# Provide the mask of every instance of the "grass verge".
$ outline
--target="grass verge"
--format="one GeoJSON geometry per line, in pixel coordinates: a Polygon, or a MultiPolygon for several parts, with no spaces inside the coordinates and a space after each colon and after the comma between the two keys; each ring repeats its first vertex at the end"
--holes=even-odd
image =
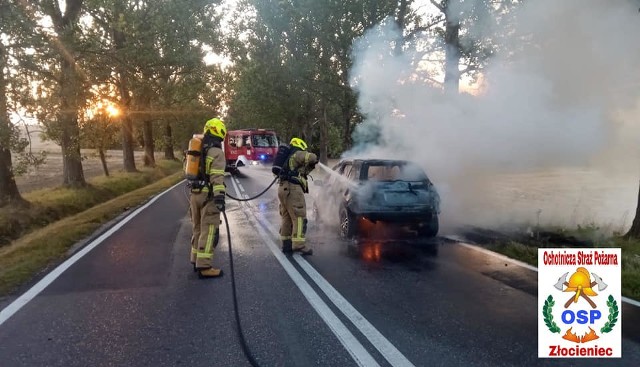
{"type": "Polygon", "coordinates": [[[98,177],[88,180],[88,186],[80,189],[61,188],[45,189],[31,192],[24,195],[25,199],[31,203],[29,208],[9,207],[0,208],[0,246],[7,245],[12,241],[23,236],[33,230],[47,225],[63,218],[76,214],[99,204],[136,189],[157,181],[182,169],[182,164],[177,161],[158,161],[156,168],[144,168],[138,173],[116,173],[109,177],[98,177]]]}
{"type": "Polygon", "coordinates": [[[163,178],[156,182],[112,199],[79,213],[33,231],[8,245],[0,248],[0,297],[9,294],[22,284],[31,279],[48,266],[66,257],[68,250],[76,243],[89,235],[105,223],[119,215],[129,208],[139,205],[151,196],[165,190],[183,179],[182,173],[178,172],[163,178]]]}
{"type": "Polygon", "coordinates": [[[621,280],[622,284],[622,295],[640,301],[640,239],[626,239],[616,235],[604,236],[597,226],[587,226],[574,229],[553,228],[546,230],[541,230],[542,236],[533,236],[520,233],[490,238],[485,241],[479,241],[485,248],[502,254],[511,258],[519,260],[537,267],[537,248],[554,247],[603,247],[621,248],[622,260],[621,280]]]}

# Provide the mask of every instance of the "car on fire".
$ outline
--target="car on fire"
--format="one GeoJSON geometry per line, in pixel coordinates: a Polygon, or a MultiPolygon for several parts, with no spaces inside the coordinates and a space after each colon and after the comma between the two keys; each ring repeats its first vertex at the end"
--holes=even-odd
{"type": "Polygon", "coordinates": [[[322,223],[337,223],[341,237],[352,238],[359,235],[359,221],[365,219],[373,223],[381,222],[400,226],[416,232],[421,237],[435,237],[439,229],[440,197],[435,187],[423,169],[414,162],[403,160],[373,159],[344,159],[335,165],[324,180],[315,180],[316,190],[314,190],[313,218],[322,223]]]}

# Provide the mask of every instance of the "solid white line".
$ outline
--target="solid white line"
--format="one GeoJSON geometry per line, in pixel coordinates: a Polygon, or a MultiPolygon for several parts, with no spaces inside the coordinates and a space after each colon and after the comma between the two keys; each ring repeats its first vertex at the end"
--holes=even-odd
{"type": "MultiPolygon", "coordinates": [[[[295,254],[294,258],[301,267],[318,286],[332,302],[356,327],[376,348],[392,366],[415,366],[383,335],[360,313],[319,273],[299,254],[295,254]]],[[[257,219],[268,227],[273,236],[278,236],[277,232],[270,223],[257,219]]]]}
{"type": "MultiPolygon", "coordinates": [[[[253,212],[243,210],[247,215],[248,219],[266,241],[268,247],[289,276],[300,290],[304,296],[318,314],[329,327],[334,334],[359,366],[380,366],[371,355],[328,306],[313,289],[292,264],[287,260],[285,256],[276,245],[269,237],[260,224],[254,221],[255,217],[253,212]]],[[[237,195],[240,195],[238,187],[233,179],[232,183],[237,195]]],[[[244,203],[239,204],[245,208],[249,207],[244,203]]],[[[244,194],[243,198],[248,198],[244,194]]]]}
{"type": "MultiPolygon", "coordinates": [[[[538,272],[538,268],[529,264],[523,262],[506,256],[492,251],[478,246],[462,242],[466,239],[456,236],[444,236],[444,237],[454,241],[458,245],[464,247],[498,258],[502,260],[511,262],[520,266],[536,272],[538,272]]],[[[621,297],[622,301],[637,307],[640,307],[640,302],[636,300],[624,296],[621,297]]]]}
{"type": "Polygon", "coordinates": [[[165,194],[184,182],[183,180],[159,194],[158,194],[145,204],[137,209],[108,230],[72,256],[49,273],[26,292],[19,297],[1,311],[0,312],[0,326],[41,292],[62,274],[66,270],[109,237],[137,215],[156,201],[165,194]]]}
{"type": "Polygon", "coordinates": [[[334,304],[380,352],[389,363],[393,366],[414,366],[410,361],[361,314],[327,281],[303,258],[299,254],[295,254],[294,258],[303,269],[334,304]]]}

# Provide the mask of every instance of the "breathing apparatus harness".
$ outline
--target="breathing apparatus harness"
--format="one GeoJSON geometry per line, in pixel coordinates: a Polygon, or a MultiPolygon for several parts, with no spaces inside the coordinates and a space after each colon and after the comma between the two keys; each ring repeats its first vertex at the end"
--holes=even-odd
{"type": "Polygon", "coordinates": [[[205,187],[208,189],[208,194],[207,201],[211,200],[213,192],[213,188],[210,182],[210,176],[207,172],[206,167],[206,159],[208,151],[210,148],[214,147],[222,149],[222,140],[218,137],[209,134],[205,134],[202,140],[202,149],[198,152],[188,151],[188,154],[195,155],[199,155],[200,162],[198,169],[198,174],[196,178],[187,181],[187,188],[189,188],[191,192],[197,193],[201,193],[205,187]]]}
{"type": "Polygon", "coordinates": [[[306,184],[300,180],[301,176],[306,181],[308,176],[313,180],[313,176],[306,174],[301,174],[298,169],[292,169],[290,163],[290,159],[297,151],[301,151],[299,147],[291,146],[281,145],[278,150],[273,166],[272,171],[276,176],[276,180],[285,181],[298,185],[300,185],[304,193],[308,193],[308,184],[306,184]]]}

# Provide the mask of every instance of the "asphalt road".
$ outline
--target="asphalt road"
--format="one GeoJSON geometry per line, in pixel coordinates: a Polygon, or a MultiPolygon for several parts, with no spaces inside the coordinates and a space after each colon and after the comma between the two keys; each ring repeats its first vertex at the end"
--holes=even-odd
{"type": "MultiPolygon", "coordinates": [[[[623,359],[537,359],[537,273],[515,264],[456,243],[440,239],[429,243],[364,241],[359,248],[338,238],[334,229],[310,224],[308,239],[315,252],[312,257],[284,257],[279,251],[277,201],[275,187],[251,203],[228,202],[227,209],[232,240],[240,313],[246,341],[261,366],[589,366],[640,366],[640,308],[623,303],[623,359]]],[[[213,261],[225,271],[222,279],[198,279],[188,262],[190,231],[184,187],[180,185],[150,203],[130,220],[82,250],[87,252],[45,287],[36,283],[41,292],[30,291],[33,296],[20,304],[5,299],[0,316],[0,366],[249,366],[238,341],[234,319],[227,239],[222,240],[213,261]]],[[[253,196],[272,181],[269,171],[261,168],[244,168],[241,175],[226,180],[230,194],[253,196]]]]}

